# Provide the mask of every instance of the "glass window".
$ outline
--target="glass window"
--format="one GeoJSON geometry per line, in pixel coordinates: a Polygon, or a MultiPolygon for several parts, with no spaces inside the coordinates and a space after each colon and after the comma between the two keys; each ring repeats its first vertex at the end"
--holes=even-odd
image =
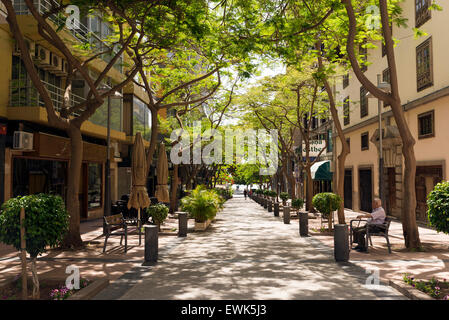
{"type": "Polygon", "coordinates": [[[421,138],[435,137],[434,126],[434,112],[433,110],[429,112],[428,112],[418,115],[418,137],[421,138]]]}
{"type": "Polygon", "coordinates": [[[362,118],[368,115],[368,99],[367,95],[368,91],[363,87],[361,87],[360,90],[360,117],[362,118]]]}
{"type": "Polygon", "coordinates": [[[102,165],[97,163],[89,163],[88,166],[88,207],[89,209],[101,207],[102,182],[102,165]]]}
{"type": "Polygon", "coordinates": [[[431,11],[429,10],[430,0],[415,0],[415,25],[417,28],[424,24],[426,22],[431,18],[431,11]]]}
{"type": "Polygon", "coordinates": [[[135,96],[133,99],[133,134],[138,133],[136,132],[141,132],[143,139],[149,141],[151,136],[151,112],[146,104],[135,96]]]}
{"type": "Polygon", "coordinates": [[[344,121],[344,125],[349,125],[350,123],[350,108],[349,97],[348,97],[346,98],[345,99],[343,105],[344,121]]]}
{"type": "Polygon", "coordinates": [[[417,90],[420,91],[433,85],[433,74],[432,57],[432,53],[431,38],[430,38],[416,48],[416,54],[417,78],[417,90]]]}
{"type": "Polygon", "coordinates": [[[369,148],[369,133],[367,132],[361,134],[361,150],[368,150],[369,148]]]}

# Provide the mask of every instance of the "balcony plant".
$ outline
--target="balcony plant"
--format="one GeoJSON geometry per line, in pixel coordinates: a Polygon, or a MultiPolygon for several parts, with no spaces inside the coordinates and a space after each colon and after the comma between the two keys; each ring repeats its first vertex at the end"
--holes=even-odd
{"type": "Polygon", "coordinates": [[[289,198],[289,194],[286,192],[281,192],[279,196],[281,199],[284,207],[285,205],[286,207],[287,201],[289,198]]]}
{"type": "Polygon", "coordinates": [[[37,256],[45,252],[47,247],[56,247],[62,242],[69,228],[69,216],[64,204],[63,200],[59,195],[37,194],[13,198],[4,203],[0,215],[0,242],[14,246],[17,250],[21,250],[20,231],[20,214],[21,208],[25,208],[25,220],[24,224],[26,243],[26,251],[30,254],[33,285],[33,292],[32,296],[35,300],[40,298],[39,281],[36,266],[37,256]]]}
{"type": "Polygon", "coordinates": [[[161,203],[160,203],[149,206],[146,210],[153,223],[157,225],[160,232],[160,226],[164,221],[167,218],[169,210],[168,207],[161,203]]]}

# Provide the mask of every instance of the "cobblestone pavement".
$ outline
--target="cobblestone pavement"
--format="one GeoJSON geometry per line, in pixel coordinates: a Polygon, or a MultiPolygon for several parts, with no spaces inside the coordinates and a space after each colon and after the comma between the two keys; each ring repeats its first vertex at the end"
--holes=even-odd
{"type": "Polygon", "coordinates": [[[406,299],[399,292],[381,283],[379,287],[367,286],[366,281],[369,275],[362,267],[352,263],[338,263],[334,261],[332,248],[313,237],[301,238],[298,231],[298,220],[292,220],[290,225],[284,224],[281,217],[275,217],[251,200],[237,196],[226,203],[224,210],[218,214],[216,222],[205,232],[188,233],[188,237],[160,250],[158,264],[149,267],[143,266],[134,268],[115,281],[98,295],[96,299],[277,299],[406,299]]]}

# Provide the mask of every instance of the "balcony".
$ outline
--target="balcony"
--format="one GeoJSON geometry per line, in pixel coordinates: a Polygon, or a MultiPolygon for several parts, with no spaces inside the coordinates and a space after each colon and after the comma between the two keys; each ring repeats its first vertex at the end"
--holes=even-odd
{"type": "MultiPolygon", "coordinates": [[[[99,50],[104,50],[108,45],[104,43],[103,39],[107,38],[109,32],[100,32],[100,30],[95,31],[90,28],[90,25],[93,18],[89,17],[85,17],[82,21],[74,18],[74,28],[63,28],[68,32],[74,36],[78,40],[83,43],[89,43],[94,45],[99,50]]],[[[58,2],[54,0],[33,0],[34,5],[38,10],[40,14],[44,14],[50,10],[54,6],[58,6],[58,2]]],[[[31,15],[24,0],[14,0],[13,3],[14,8],[17,15],[31,15]]],[[[49,16],[49,19],[57,26],[65,26],[65,19],[61,17],[61,15],[54,14],[49,16]]],[[[123,61],[123,57],[122,55],[114,66],[118,71],[123,72],[122,65],[123,61]]],[[[107,63],[111,61],[111,55],[103,54],[102,59],[107,63]]],[[[103,29],[109,29],[109,26],[103,26],[103,29]]],[[[114,53],[119,51],[114,49],[114,53]]],[[[98,17],[94,18],[98,20],[98,17]]]]}
{"type": "MultiPolygon", "coordinates": [[[[9,106],[12,107],[37,107],[35,106],[43,107],[44,103],[39,94],[38,91],[33,84],[23,80],[11,80],[10,85],[10,93],[9,106]]],[[[54,105],[56,111],[60,112],[63,104],[64,90],[58,87],[47,82],[43,82],[46,87],[49,94],[54,105]]],[[[82,97],[72,93],[70,96],[70,105],[69,107],[77,105],[86,100],[82,97]]]]}

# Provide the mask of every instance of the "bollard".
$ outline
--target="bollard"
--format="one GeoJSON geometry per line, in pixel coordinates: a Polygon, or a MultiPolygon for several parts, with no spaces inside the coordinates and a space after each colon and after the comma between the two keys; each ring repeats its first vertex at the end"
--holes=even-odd
{"type": "Polygon", "coordinates": [[[263,205],[264,209],[266,209],[268,205],[268,201],[265,197],[263,203],[263,205]]]}
{"type": "Polygon", "coordinates": [[[299,232],[301,237],[307,237],[308,235],[308,213],[306,212],[299,212],[299,232]]]}
{"type": "Polygon", "coordinates": [[[268,202],[268,212],[272,212],[272,202],[270,199],[268,202]]]}
{"type": "Polygon", "coordinates": [[[274,205],[274,215],[275,217],[279,217],[279,202],[275,202],[274,205]]]}
{"type": "Polygon", "coordinates": [[[177,212],[178,216],[178,237],[185,237],[187,236],[188,222],[188,216],[186,212],[177,212]]]}
{"type": "Polygon", "coordinates": [[[145,231],[145,263],[152,263],[157,262],[158,256],[158,226],[156,225],[144,225],[145,231]]]}
{"type": "Polygon", "coordinates": [[[284,224],[290,224],[290,207],[288,206],[284,206],[283,209],[283,216],[284,224]]]}
{"type": "Polygon", "coordinates": [[[335,225],[334,226],[334,256],[336,261],[343,262],[347,262],[349,259],[349,247],[348,230],[348,226],[345,224],[337,224],[335,225]]]}

